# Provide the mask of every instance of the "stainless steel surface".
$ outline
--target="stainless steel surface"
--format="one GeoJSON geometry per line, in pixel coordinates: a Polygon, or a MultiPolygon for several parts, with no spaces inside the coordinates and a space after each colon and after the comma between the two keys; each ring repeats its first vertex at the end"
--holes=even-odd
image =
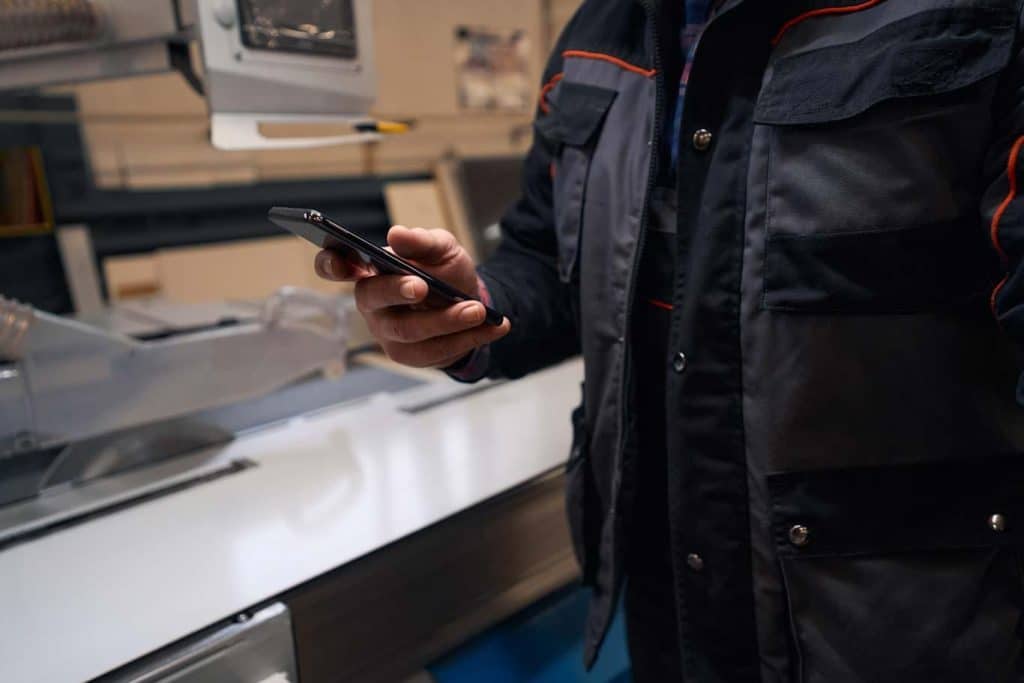
{"type": "Polygon", "coordinates": [[[788,536],[790,541],[794,546],[801,547],[805,546],[809,543],[810,531],[805,525],[795,525],[790,528],[788,536]]]}
{"type": "Polygon", "coordinates": [[[231,624],[216,628],[156,654],[122,672],[103,677],[99,680],[103,683],[293,683],[298,681],[295,659],[290,613],[283,603],[275,603],[250,615],[246,613],[238,615],[231,624]]]}
{"type": "Polygon", "coordinates": [[[346,369],[348,300],[287,288],[260,305],[182,307],[158,302],[135,304],[117,315],[96,316],[102,327],[48,314],[0,298],[0,357],[11,359],[0,365],[0,546],[140,500],[239,469],[238,459],[223,459],[218,450],[237,433],[352,398],[374,389],[358,379],[355,385],[310,381],[314,377],[338,378],[346,369]],[[118,332],[126,327],[149,338],[145,341],[118,332]],[[245,406],[245,416],[231,409],[245,406]],[[273,400],[279,393],[287,405],[273,400]]]}
{"type": "Polygon", "coordinates": [[[345,364],[348,301],[286,290],[268,302],[260,322],[250,322],[143,342],[78,322],[35,311],[0,298],[0,356],[15,359],[16,377],[0,382],[0,450],[0,456],[12,453],[15,435],[30,435],[33,449],[61,445],[258,396],[327,368],[336,375],[345,364]],[[330,312],[329,325],[324,324],[324,312],[330,312]],[[311,303],[322,299],[311,312],[311,303]]]}
{"type": "Polygon", "coordinates": [[[341,382],[318,378],[292,385],[270,395],[190,415],[81,441],[59,449],[43,449],[0,460],[0,546],[13,543],[121,508],[244,469],[247,464],[236,457],[222,456],[223,449],[235,436],[268,429],[287,420],[311,416],[324,409],[371,399],[374,395],[413,391],[421,381],[380,368],[355,366],[341,382]]]}
{"type": "Polygon", "coordinates": [[[1006,530],[1007,526],[1007,521],[1004,515],[996,513],[990,516],[988,522],[989,526],[993,531],[1002,532],[1006,530]]]}
{"type": "Polygon", "coordinates": [[[145,425],[123,432],[118,432],[71,444],[63,448],[45,472],[39,485],[41,490],[64,485],[74,485],[113,475],[138,467],[155,464],[174,457],[229,442],[235,436],[230,432],[217,426],[186,418],[145,425]]]}
{"type": "Polygon", "coordinates": [[[114,306],[90,313],[75,313],[74,319],[86,325],[106,332],[144,340],[150,340],[184,332],[217,327],[230,323],[253,322],[259,319],[262,303],[236,302],[215,302],[182,306],[158,299],[143,299],[121,302],[114,306]]]}
{"type": "Polygon", "coordinates": [[[414,414],[429,410],[500,386],[506,380],[491,380],[485,379],[473,384],[468,384],[445,381],[429,383],[403,393],[398,399],[398,408],[404,412],[414,414]]]}
{"type": "Polygon", "coordinates": [[[114,510],[134,501],[147,500],[162,493],[179,490],[190,485],[224,475],[242,471],[250,465],[244,461],[224,456],[221,448],[210,448],[170,458],[163,458],[154,464],[127,470],[119,475],[102,477],[90,481],[87,486],[68,485],[48,490],[41,495],[0,507],[0,548],[63,526],[75,521],[89,518],[101,512],[114,510]]]}
{"type": "MultiPolygon", "coordinates": [[[[217,301],[183,305],[156,297],[120,302],[113,308],[107,310],[116,316],[105,329],[130,336],[151,339],[158,336],[220,326],[232,322],[256,322],[261,318],[264,301],[217,301]]],[[[85,319],[79,314],[78,319],[91,323],[96,319],[91,316],[85,319]]]]}
{"type": "MultiPolygon", "coordinates": [[[[406,413],[395,407],[400,394],[377,395],[258,429],[215,449],[221,459],[250,461],[256,466],[107,514],[0,550],[0,603],[13,618],[0,621],[0,679],[23,682],[86,681],[112,671],[256,604],[261,605],[294,587],[398,542],[564,465],[572,435],[567,415],[578,401],[582,367],[579,359],[418,414],[406,413]]],[[[550,502],[552,519],[562,520],[561,483],[556,481],[550,502]]],[[[526,534],[533,552],[555,542],[554,534],[526,534]]],[[[346,387],[358,380],[358,368],[352,368],[341,382],[322,384],[346,387]]],[[[293,402],[289,387],[279,393],[286,402],[293,402]]],[[[575,566],[567,546],[566,566],[575,566]]],[[[133,470],[113,479],[146,471],[133,470]]]]}

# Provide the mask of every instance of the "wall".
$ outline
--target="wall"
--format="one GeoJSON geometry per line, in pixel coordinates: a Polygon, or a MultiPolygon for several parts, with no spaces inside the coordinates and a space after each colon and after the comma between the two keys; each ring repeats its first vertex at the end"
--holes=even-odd
{"type": "Polygon", "coordinates": [[[526,29],[535,47],[531,65],[531,80],[537,84],[552,41],[577,4],[576,0],[375,0],[375,28],[380,92],[375,112],[382,117],[418,119],[415,131],[372,145],[348,146],[298,152],[221,152],[210,147],[204,102],[175,73],[68,87],[79,97],[84,132],[97,185],[104,188],[151,188],[252,182],[276,179],[429,171],[444,154],[475,155],[522,153],[530,141],[530,112],[521,114],[462,113],[457,108],[453,46],[456,25],[526,29]]]}

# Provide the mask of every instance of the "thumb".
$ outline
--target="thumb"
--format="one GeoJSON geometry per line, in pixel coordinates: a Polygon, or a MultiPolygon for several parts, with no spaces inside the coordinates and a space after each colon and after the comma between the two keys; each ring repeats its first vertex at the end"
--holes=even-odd
{"type": "Polygon", "coordinates": [[[403,226],[394,226],[389,232],[387,237],[389,245],[399,257],[413,260],[425,265],[438,266],[444,265],[457,259],[462,253],[462,248],[452,234],[442,229],[407,228],[403,226]]]}

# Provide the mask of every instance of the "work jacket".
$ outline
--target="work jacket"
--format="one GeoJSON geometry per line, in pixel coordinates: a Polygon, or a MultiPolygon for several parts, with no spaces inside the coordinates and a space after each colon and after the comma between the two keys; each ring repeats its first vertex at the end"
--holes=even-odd
{"type": "MultiPolygon", "coordinates": [[[[678,152],[676,273],[666,358],[666,413],[673,556],[700,553],[703,567],[676,575],[683,669],[691,681],[1020,681],[1024,520],[1024,411],[1018,402],[1021,363],[1015,351],[1024,340],[1024,203],[1018,196],[1024,123],[1021,0],[724,0],[704,32],[690,71],[678,152]]],[[[593,594],[586,636],[587,662],[596,657],[622,584],[638,440],[631,318],[651,190],[665,170],[661,149],[671,90],[678,87],[678,0],[645,4],[629,0],[587,0],[564,31],[544,74],[521,198],[502,221],[504,242],[480,272],[495,306],[513,321],[510,335],[490,349],[490,373],[516,377],[581,351],[586,377],[568,469],[570,522],[585,584],[593,594]]]]}

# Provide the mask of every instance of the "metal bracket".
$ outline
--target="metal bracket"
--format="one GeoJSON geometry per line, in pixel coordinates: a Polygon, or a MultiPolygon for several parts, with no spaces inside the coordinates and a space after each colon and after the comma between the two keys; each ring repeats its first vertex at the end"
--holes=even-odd
{"type": "Polygon", "coordinates": [[[331,136],[282,138],[267,137],[260,130],[260,123],[339,123],[352,125],[373,121],[366,117],[349,117],[310,115],[284,115],[237,113],[221,113],[213,112],[210,118],[212,143],[216,148],[228,151],[255,150],[309,149],[327,146],[373,142],[381,139],[382,135],[375,132],[355,132],[348,134],[331,136]]]}

